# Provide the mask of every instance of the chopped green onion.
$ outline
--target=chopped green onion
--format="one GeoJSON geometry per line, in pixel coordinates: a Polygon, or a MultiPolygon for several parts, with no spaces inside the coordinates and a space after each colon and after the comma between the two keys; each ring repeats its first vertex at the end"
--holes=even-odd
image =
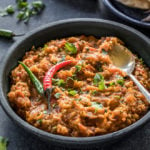
{"type": "Polygon", "coordinates": [[[70,54],[76,54],[77,52],[77,50],[74,44],[67,42],[65,45],[65,47],[66,51],[70,54]]]}

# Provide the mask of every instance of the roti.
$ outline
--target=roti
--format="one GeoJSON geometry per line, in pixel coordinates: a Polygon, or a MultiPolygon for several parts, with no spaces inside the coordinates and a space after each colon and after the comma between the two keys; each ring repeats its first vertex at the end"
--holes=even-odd
{"type": "Polygon", "coordinates": [[[127,6],[141,9],[150,9],[150,0],[116,0],[119,2],[127,6]]]}

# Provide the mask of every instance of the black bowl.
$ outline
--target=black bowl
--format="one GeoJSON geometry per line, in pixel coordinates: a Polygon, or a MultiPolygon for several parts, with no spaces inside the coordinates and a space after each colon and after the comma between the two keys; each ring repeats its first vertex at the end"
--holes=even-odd
{"type": "MultiPolygon", "coordinates": [[[[118,17],[123,20],[130,23],[138,26],[141,27],[145,28],[150,29],[150,24],[149,22],[145,22],[141,21],[142,19],[146,17],[146,15],[143,10],[137,9],[135,8],[131,8],[126,6],[122,4],[121,4],[115,0],[103,0],[103,2],[106,7],[107,9],[108,7],[109,12],[111,12],[118,17]]],[[[102,0],[98,0],[100,1],[102,0]]]]}
{"type": "Polygon", "coordinates": [[[150,66],[150,46],[149,39],[139,32],[129,27],[115,22],[97,19],[80,19],[76,19],[64,20],[48,24],[41,27],[31,32],[13,45],[9,50],[6,57],[4,59],[0,71],[0,92],[1,104],[5,111],[12,120],[26,130],[43,140],[56,145],[69,146],[78,148],[85,147],[90,147],[98,145],[104,145],[104,143],[109,143],[114,141],[122,137],[128,133],[141,126],[149,120],[150,116],[150,112],[149,112],[139,120],[133,124],[127,127],[116,132],[111,133],[104,135],[97,136],[91,137],[78,137],[80,138],[72,137],[67,137],[53,134],[40,130],[29,124],[16,114],[9,104],[7,96],[10,86],[9,77],[11,70],[16,67],[17,63],[24,55],[26,51],[30,49],[34,44],[36,47],[41,46],[46,42],[52,39],[78,35],[93,35],[97,37],[106,36],[116,36],[125,42],[127,47],[144,59],[148,66],[150,66]]]}

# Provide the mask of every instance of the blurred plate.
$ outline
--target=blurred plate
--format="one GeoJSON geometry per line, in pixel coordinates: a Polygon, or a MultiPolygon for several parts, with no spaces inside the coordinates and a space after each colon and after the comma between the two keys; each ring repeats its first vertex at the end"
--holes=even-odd
{"type": "Polygon", "coordinates": [[[145,13],[145,10],[144,10],[133,8],[128,7],[114,0],[103,0],[104,5],[115,15],[126,21],[131,22],[129,23],[135,24],[141,27],[148,28],[150,28],[150,22],[146,22],[140,21],[144,18],[145,18],[148,14],[145,13]]]}

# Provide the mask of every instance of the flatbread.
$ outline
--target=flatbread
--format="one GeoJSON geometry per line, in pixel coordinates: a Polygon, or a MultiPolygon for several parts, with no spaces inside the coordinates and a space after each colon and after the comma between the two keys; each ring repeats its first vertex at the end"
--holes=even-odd
{"type": "Polygon", "coordinates": [[[141,9],[150,9],[150,0],[116,0],[119,2],[127,6],[141,9]]]}

